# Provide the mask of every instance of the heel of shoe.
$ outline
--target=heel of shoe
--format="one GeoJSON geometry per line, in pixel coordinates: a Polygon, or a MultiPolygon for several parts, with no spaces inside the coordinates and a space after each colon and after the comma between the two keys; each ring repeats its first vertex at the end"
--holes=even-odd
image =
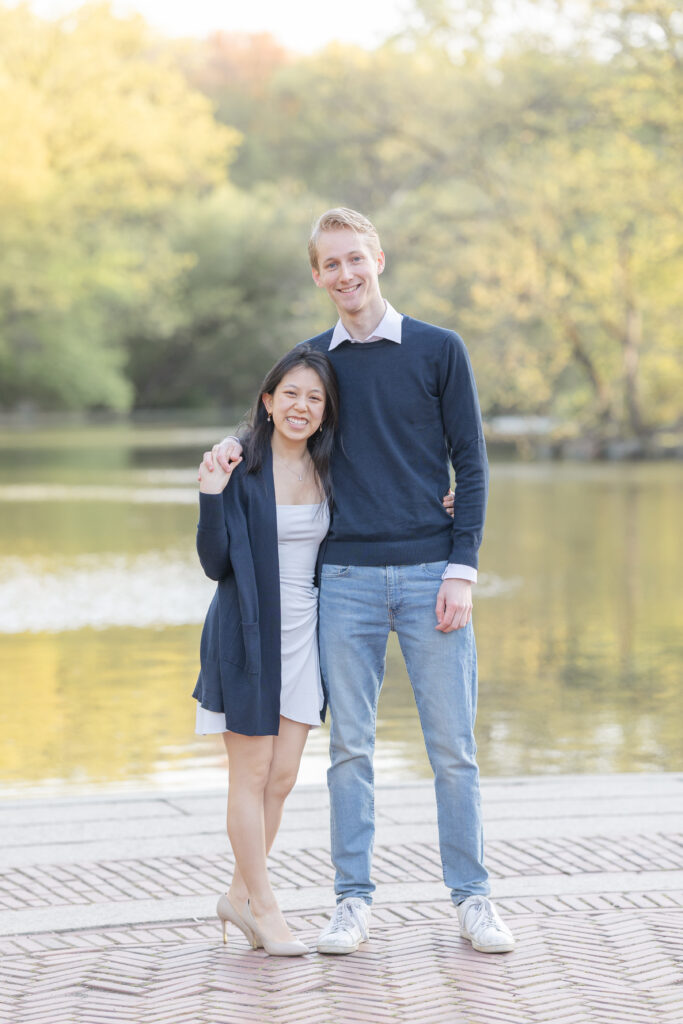
{"type": "Polygon", "coordinates": [[[218,916],[222,923],[223,929],[223,937],[224,945],[227,941],[227,923],[228,921],[235,925],[243,934],[254,950],[260,948],[260,944],[252,929],[240,914],[236,911],[225,893],[219,897],[216,910],[218,916]]]}

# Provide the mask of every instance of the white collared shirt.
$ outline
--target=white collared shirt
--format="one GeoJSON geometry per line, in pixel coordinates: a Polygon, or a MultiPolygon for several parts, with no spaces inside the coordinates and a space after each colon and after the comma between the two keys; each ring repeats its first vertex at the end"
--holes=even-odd
{"type": "MultiPolygon", "coordinates": [[[[347,340],[356,345],[383,339],[401,344],[401,333],[403,316],[394,309],[385,299],[385,311],[384,315],[374,330],[367,338],[361,339],[353,338],[340,319],[336,322],[328,349],[330,352],[347,340]]],[[[477,583],[477,570],[470,566],[450,562],[442,575],[442,579],[459,578],[473,583],[477,583]]]]}
{"type": "Polygon", "coordinates": [[[347,340],[359,344],[384,339],[401,345],[401,327],[403,316],[394,309],[385,299],[385,311],[384,315],[374,330],[367,338],[361,339],[353,338],[340,319],[336,323],[328,349],[331,351],[347,340]]]}

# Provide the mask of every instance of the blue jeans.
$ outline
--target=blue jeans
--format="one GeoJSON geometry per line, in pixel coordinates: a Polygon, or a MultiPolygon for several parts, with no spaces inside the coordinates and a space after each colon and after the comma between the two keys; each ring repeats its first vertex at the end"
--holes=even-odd
{"type": "Polygon", "coordinates": [[[382,567],[323,565],[320,588],[320,631],[321,665],[328,691],[331,718],[329,785],[331,810],[331,848],[337,898],[360,897],[370,904],[375,887],[370,878],[374,831],[374,781],[373,762],[377,705],[385,669],[387,639],[390,629],[397,633],[413,689],[429,759],[434,773],[440,848],[444,879],[456,904],[472,894],[488,894],[488,875],[483,864],[483,837],[474,727],[477,693],[476,650],[472,625],[447,634],[436,631],[435,603],[445,562],[382,567]]]}

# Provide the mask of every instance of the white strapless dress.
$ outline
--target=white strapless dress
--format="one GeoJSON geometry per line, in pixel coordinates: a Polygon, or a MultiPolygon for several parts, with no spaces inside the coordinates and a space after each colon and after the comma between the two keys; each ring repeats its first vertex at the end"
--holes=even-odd
{"type": "MultiPolygon", "coordinates": [[[[281,666],[282,674],[280,708],[281,716],[311,726],[319,726],[323,701],[317,637],[317,589],[313,584],[315,565],[319,546],[329,527],[329,510],[326,502],[313,505],[277,505],[277,519],[281,609],[281,666]]],[[[202,734],[226,732],[225,713],[208,711],[197,703],[196,732],[202,734]]]]}

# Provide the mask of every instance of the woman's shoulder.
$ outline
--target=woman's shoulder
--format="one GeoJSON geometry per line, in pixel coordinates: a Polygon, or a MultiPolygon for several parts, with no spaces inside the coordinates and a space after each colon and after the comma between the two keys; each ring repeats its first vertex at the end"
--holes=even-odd
{"type": "Polygon", "coordinates": [[[225,492],[228,503],[249,504],[255,499],[258,503],[265,495],[264,471],[263,466],[255,470],[249,470],[246,454],[242,461],[238,464],[233,471],[225,492]]]}

